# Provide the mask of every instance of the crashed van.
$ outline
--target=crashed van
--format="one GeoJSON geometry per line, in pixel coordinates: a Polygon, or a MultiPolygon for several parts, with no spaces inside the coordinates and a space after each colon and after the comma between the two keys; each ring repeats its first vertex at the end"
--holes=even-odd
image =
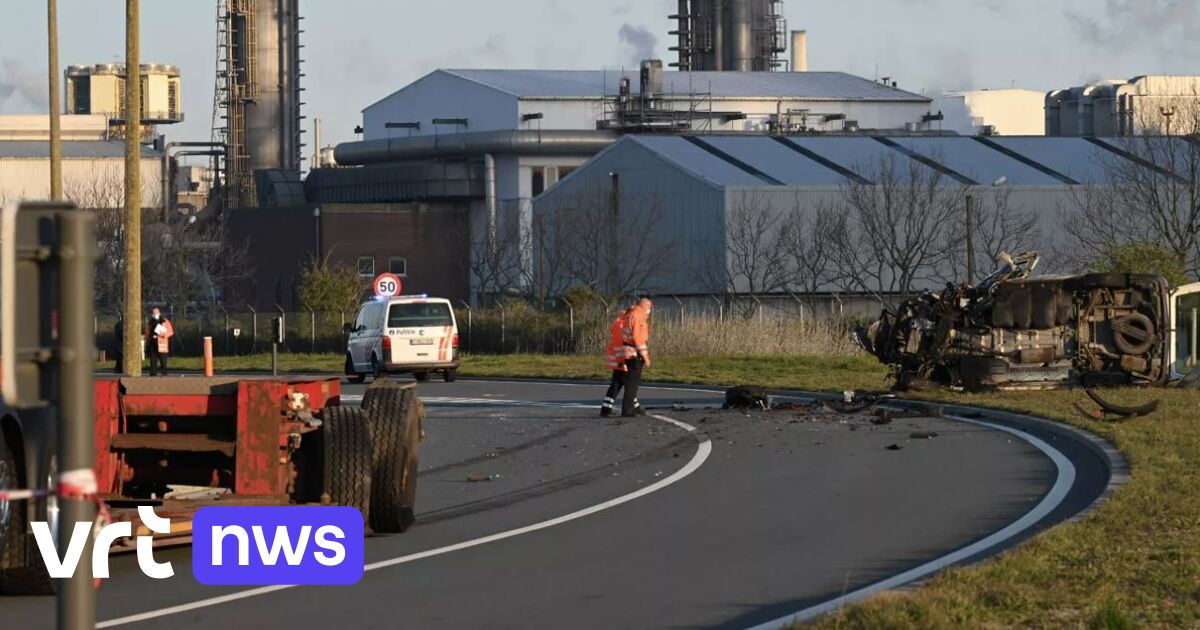
{"type": "Polygon", "coordinates": [[[1173,290],[1165,279],[1151,275],[1107,273],[1072,276],[1032,276],[1039,258],[1036,252],[1016,256],[1002,255],[1002,267],[976,286],[948,286],[943,292],[929,292],[885,311],[879,320],[854,332],[857,343],[893,369],[898,389],[943,385],[975,392],[997,389],[1040,389],[1075,386],[1164,385],[1197,369],[1197,313],[1200,308],[1200,283],[1173,290]]]}

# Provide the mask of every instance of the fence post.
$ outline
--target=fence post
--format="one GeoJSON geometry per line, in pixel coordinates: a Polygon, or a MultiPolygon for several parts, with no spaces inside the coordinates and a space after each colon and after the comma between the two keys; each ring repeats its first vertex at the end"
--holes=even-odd
{"type": "Polygon", "coordinates": [[[223,314],[224,322],[223,326],[224,332],[223,334],[224,346],[223,352],[227,355],[231,355],[229,344],[229,336],[230,332],[229,319],[229,315],[227,311],[223,306],[218,304],[217,307],[223,314]]]}
{"type": "Polygon", "coordinates": [[[718,305],[718,321],[724,321],[724,305],[721,299],[717,296],[713,294],[712,298],[718,305]]]}
{"type": "Polygon", "coordinates": [[[505,352],[506,342],[506,308],[501,302],[497,302],[501,315],[501,345],[500,349],[502,355],[505,352]]]}
{"type": "Polygon", "coordinates": [[[572,353],[575,349],[575,317],[574,306],[567,298],[563,297],[562,300],[568,308],[569,320],[569,348],[572,353]]]}
{"type": "MultiPolygon", "coordinates": [[[[280,315],[280,328],[284,334],[284,343],[282,344],[284,352],[288,352],[286,326],[286,311],[277,303],[275,303],[275,307],[280,315]]],[[[272,331],[272,335],[274,335],[274,331],[272,331]]]]}
{"type": "Polygon", "coordinates": [[[310,313],[311,333],[311,350],[313,354],[316,354],[316,325],[315,310],[309,308],[310,313]]]}
{"type": "Polygon", "coordinates": [[[764,307],[762,301],[755,294],[751,294],[752,299],[754,300],[757,306],[758,318],[760,325],[764,323],[764,307]]]}
{"type": "Polygon", "coordinates": [[[252,341],[251,354],[257,352],[257,310],[251,305],[247,303],[247,308],[252,312],[252,333],[251,337],[252,341]]]}
{"type": "Polygon", "coordinates": [[[684,303],[675,295],[670,296],[675,302],[679,310],[679,317],[680,325],[682,328],[685,324],[685,310],[684,303]]]}

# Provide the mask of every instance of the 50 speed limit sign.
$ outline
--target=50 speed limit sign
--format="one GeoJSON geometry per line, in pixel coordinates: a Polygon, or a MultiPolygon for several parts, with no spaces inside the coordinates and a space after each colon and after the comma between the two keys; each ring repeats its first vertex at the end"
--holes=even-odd
{"type": "Polygon", "coordinates": [[[377,297],[381,297],[388,298],[400,295],[402,290],[402,283],[399,277],[393,274],[383,274],[377,277],[374,282],[374,292],[377,297]]]}

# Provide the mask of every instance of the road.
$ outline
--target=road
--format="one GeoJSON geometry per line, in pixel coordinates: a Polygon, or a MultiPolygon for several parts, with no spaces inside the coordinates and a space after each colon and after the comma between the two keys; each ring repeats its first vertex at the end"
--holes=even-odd
{"type": "MultiPolygon", "coordinates": [[[[1074,437],[1020,419],[980,418],[914,417],[876,426],[867,415],[720,412],[720,393],[691,389],[645,388],[642,399],[660,418],[600,419],[596,407],[600,385],[482,382],[422,384],[429,414],[421,460],[418,524],[406,534],[370,538],[366,546],[368,573],[353,587],[246,589],[204,587],[193,581],[189,548],[157,551],[156,559],[173,561],[176,577],[156,582],[140,575],[133,556],[113,557],[113,574],[98,596],[101,627],[148,628],[514,628],[745,628],[777,621],[862,589],[920,577],[946,563],[977,560],[1085,509],[1105,490],[1110,474],[1104,458],[1074,437]],[[933,439],[914,439],[914,432],[936,432],[933,439]]],[[[0,628],[52,628],[53,599],[0,598],[0,628]]],[[[345,402],[352,404],[363,388],[347,386],[345,402]]]]}

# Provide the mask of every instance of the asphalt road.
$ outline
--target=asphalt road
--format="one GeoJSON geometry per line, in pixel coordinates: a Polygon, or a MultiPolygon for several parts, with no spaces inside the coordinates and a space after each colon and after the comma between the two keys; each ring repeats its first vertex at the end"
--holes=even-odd
{"type": "MultiPolygon", "coordinates": [[[[159,550],[155,558],[174,562],[176,577],[156,582],[140,575],[133,556],[113,557],[113,576],[99,593],[98,618],[112,627],[181,629],[186,628],[744,628],[782,618],[968,548],[950,560],[967,561],[989,555],[1080,511],[1103,492],[1110,475],[1102,456],[1074,439],[1037,424],[1020,427],[1063,456],[1074,479],[1063,479],[1063,466],[1022,436],[945,417],[898,418],[887,425],[873,425],[869,416],[783,412],[750,415],[716,410],[722,396],[709,391],[647,388],[641,399],[660,414],[696,428],[694,432],[660,419],[600,419],[595,412],[602,386],[500,382],[421,385],[429,413],[421,459],[418,524],[406,534],[368,539],[365,578],[353,587],[297,587],[266,592],[200,586],[191,577],[189,549],[159,550]],[[1045,509],[1009,536],[984,540],[1040,507],[1045,509]],[[934,439],[913,439],[913,432],[936,432],[934,439]]],[[[0,599],[0,629],[53,627],[53,599],[5,598],[0,599]]],[[[349,385],[347,404],[363,390],[349,385]]],[[[1024,424],[1003,418],[997,425],[1024,424]]]]}

